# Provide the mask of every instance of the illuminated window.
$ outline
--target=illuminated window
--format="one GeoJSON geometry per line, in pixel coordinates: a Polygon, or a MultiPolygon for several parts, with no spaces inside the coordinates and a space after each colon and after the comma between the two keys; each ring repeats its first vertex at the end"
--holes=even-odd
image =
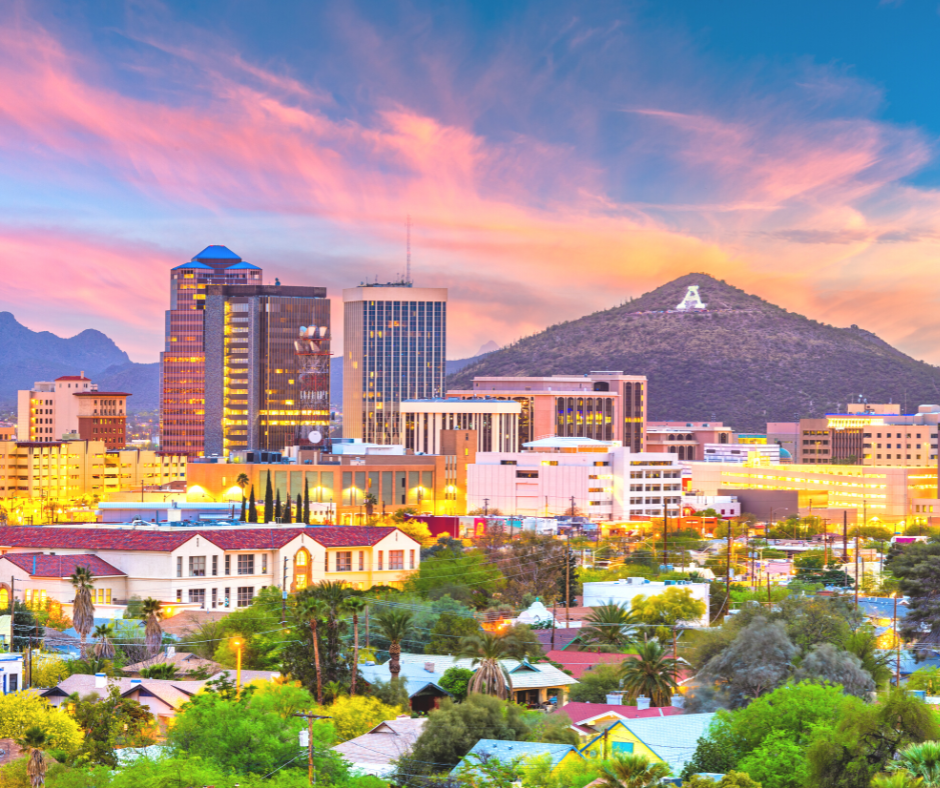
{"type": "Polygon", "coordinates": [[[296,590],[300,591],[307,587],[307,579],[305,574],[297,574],[296,577],[295,584],[296,590]]]}
{"type": "Polygon", "coordinates": [[[301,550],[296,554],[295,559],[295,564],[298,566],[307,566],[307,553],[305,550],[301,550]]]}

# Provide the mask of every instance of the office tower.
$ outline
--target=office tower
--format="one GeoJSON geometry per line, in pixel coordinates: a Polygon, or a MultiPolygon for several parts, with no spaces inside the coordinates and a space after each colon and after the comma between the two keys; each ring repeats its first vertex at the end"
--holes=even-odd
{"type": "Polygon", "coordinates": [[[123,449],[126,444],[126,403],[129,393],[99,391],[97,386],[82,371],[80,375],[63,376],[49,382],[36,382],[31,389],[18,391],[18,440],[25,442],[48,443],[60,441],[64,438],[103,441],[108,449],[123,449]]]}
{"type": "Polygon", "coordinates": [[[443,288],[414,288],[409,281],[390,284],[366,284],[344,290],[344,384],[343,413],[344,437],[360,439],[369,443],[401,444],[399,404],[403,399],[426,399],[443,396],[445,375],[447,290],[443,288]]]}
{"type": "Polygon", "coordinates": [[[226,456],[240,450],[280,451],[294,445],[323,447],[329,438],[329,399],[330,307],[325,288],[274,285],[209,285],[205,291],[205,454],[226,456]]]}
{"type": "Polygon", "coordinates": [[[190,261],[171,270],[171,303],[165,319],[165,350],[161,355],[161,448],[165,451],[193,456],[202,455],[204,450],[204,404],[205,392],[204,369],[204,309],[207,286],[212,285],[262,285],[263,269],[244,261],[225,246],[213,245],[207,247],[190,261]]]}

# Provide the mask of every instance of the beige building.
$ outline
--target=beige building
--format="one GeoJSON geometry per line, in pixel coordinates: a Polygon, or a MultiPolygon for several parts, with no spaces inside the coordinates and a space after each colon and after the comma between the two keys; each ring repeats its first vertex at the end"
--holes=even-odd
{"type": "Polygon", "coordinates": [[[19,390],[17,400],[17,438],[22,441],[49,442],[60,440],[67,433],[78,433],[80,401],[73,394],[96,391],[98,386],[82,373],[76,376],[63,376],[51,382],[36,382],[31,390],[19,390]]]}
{"type": "Polygon", "coordinates": [[[443,454],[442,432],[452,430],[474,430],[477,434],[477,452],[501,451],[514,452],[519,450],[518,437],[520,416],[522,407],[518,402],[481,397],[469,399],[454,398],[404,401],[400,404],[402,441],[405,448],[423,454],[443,454]]]}
{"type": "Polygon", "coordinates": [[[912,513],[915,499],[931,498],[935,493],[937,485],[937,467],[929,465],[918,467],[896,467],[849,465],[786,464],[767,466],[742,465],[722,463],[689,463],[692,489],[704,495],[717,495],[721,489],[727,493],[734,490],[791,490],[827,493],[827,507],[833,509],[855,509],[859,512],[865,512],[868,520],[873,517],[892,520],[903,519],[912,513]]]}

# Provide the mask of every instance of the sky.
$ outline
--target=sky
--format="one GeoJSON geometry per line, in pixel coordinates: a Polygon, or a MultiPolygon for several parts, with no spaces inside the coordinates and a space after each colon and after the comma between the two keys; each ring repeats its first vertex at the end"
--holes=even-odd
{"type": "Polygon", "coordinates": [[[793,311],[836,326],[858,324],[919,359],[940,363],[940,149],[940,0],[787,0],[670,0],[666,2],[303,2],[0,1],[0,306],[31,328],[69,336],[91,327],[107,333],[137,361],[155,361],[162,348],[170,269],[212,243],[223,244],[285,284],[326,286],[333,301],[334,352],[341,350],[341,290],[367,280],[391,280],[405,271],[405,217],[412,217],[412,276],[418,286],[449,287],[448,357],[464,358],[492,339],[502,345],[556,323],[619,304],[689,272],[706,272],[793,311]]]}

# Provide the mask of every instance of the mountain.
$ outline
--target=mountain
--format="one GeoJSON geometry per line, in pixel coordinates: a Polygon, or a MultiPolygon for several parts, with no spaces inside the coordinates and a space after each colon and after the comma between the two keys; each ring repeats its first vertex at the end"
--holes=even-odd
{"type": "Polygon", "coordinates": [[[871,403],[899,402],[906,413],[920,404],[940,402],[940,369],[901,353],[872,333],[856,327],[838,328],[795,314],[705,274],[687,274],[620,306],[556,325],[489,354],[453,374],[448,380],[448,388],[470,388],[474,376],[583,374],[593,370],[621,370],[627,374],[641,374],[649,377],[648,415],[651,421],[721,421],[737,430],[763,432],[768,421],[789,421],[844,410],[846,403],[861,394],[871,403]],[[697,285],[706,311],[683,312],[675,310],[692,285],[697,285]]]}
{"type": "Polygon", "coordinates": [[[98,384],[100,390],[121,391],[128,392],[134,395],[128,400],[128,409],[133,412],[159,410],[160,376],[160,362],[144,363],[129,362],[122,365],[111,366],[99,373],[95,380],[98,384]]]}

